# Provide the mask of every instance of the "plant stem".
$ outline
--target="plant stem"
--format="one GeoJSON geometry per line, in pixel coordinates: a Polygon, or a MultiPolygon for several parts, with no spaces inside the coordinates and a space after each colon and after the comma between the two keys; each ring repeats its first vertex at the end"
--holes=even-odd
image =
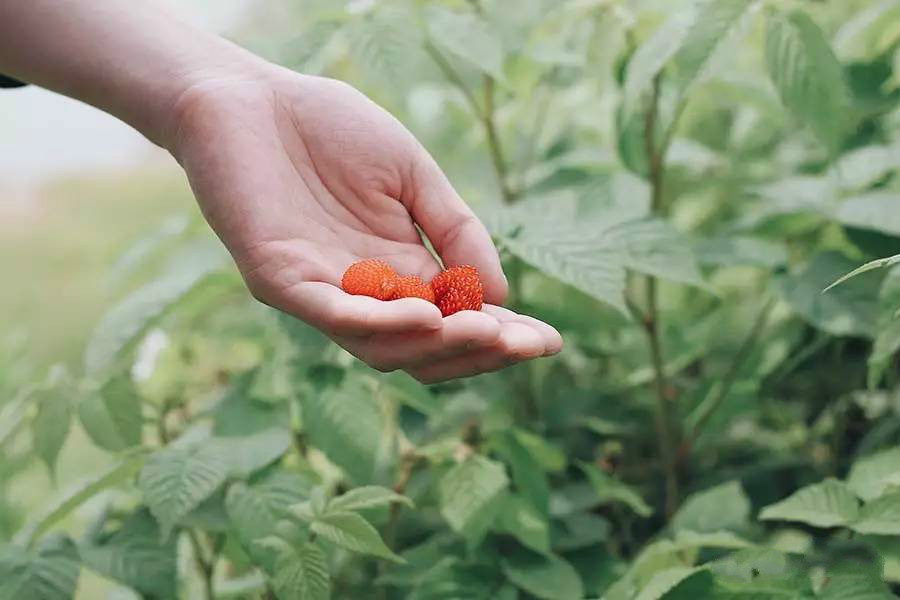
{"type": "Polygon", "coordinates": [[[213,579],[215,566],[215,558],[208,559],[204,556],[204,552],[196,531],[189,529],[186,531],[192,547],[195,563],[204,583],[205,596],[206,600],[214,600],[215,596],[213,583],[213,579]]]}
{"type": "Polygon", "coordinates": [[[495,83],[493,77],[485,74],[483,78],[484,100],[484,108],[481,117],[501,195],[505,204],[512,204],[516,199],[516,195],[509,185],[508,168],[497,130],[495,116],[495,83]]]}
{"type": "MultiPolygon", "coordinates": [[[[652,275],[645,278],[645,297],[646,311],[643,316],[642,322],[649,344],[656,388],[656,426],[660,458],[663,464],[665,485],[665,508],[667,516],[671,516],[676,509],[679,501],[679,487],[676,456],[677,445],[664,365],[665,364],[660,333],[657,280],[652,275]]],[[[664,182],[664,161],[665,145],[661,148],[657,146],[655,131],[657,126],[660,91],[660,76],[654,79],[651,103],[647,110],[645,121],[644,139],[648,165],[648,176],[651,187],[651,209],[654,215],[663,214],[664,182]]]]}
{"type": "Polygon", "coordinates": [[[426,42],[425,47],[426,51],[444,75],[463,95],[475,115],[481,118],[482,110],[475,96],[458,73],[442,54],[433,44],[426,42]]]}
{"type": "Polygon", "coordinates": [[[728,370],[717,387],[711,393],[710,400],[706,403],[706,408],[697,420],[691,431],[690,435],[686,437],[679,455],[682,459],[688,453],[699,437],[713,415],[725,400],[736,381],[741,369],[763,332],[773,309],[775,305],[774,299],[770,299],[763,305],[746,337],[743,341],[728,370]]]}

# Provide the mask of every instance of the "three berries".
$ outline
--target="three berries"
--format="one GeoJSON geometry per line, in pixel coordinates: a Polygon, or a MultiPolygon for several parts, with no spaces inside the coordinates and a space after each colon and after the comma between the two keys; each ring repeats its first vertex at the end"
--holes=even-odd
{"type": "Polygon", "coordinates": [[[416,275],[401,276],[385,261],[378,259],[366,259],[353,264],[344,273],[341,284],[342,289],[349,294],[369,296],[381,300],[391,300],[414,297],[423,299],[435,304],[440,310],[444,317],[463,310],[481,310],[483,302],[483,286],[476,268],[468,265],[452,267],[438,274],[428,284],[416,275]]]}

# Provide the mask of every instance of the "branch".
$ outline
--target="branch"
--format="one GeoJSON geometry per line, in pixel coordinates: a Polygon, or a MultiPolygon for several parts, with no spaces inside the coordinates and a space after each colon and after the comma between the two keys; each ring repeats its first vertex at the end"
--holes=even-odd
{"type": "Polygon", "coordinates": [[[215,558],[207,559],[204,555],[202,546],[196,532],[191,529],[187,529],[186,531],[192,547],[195,563],[197,568],[203,579],[206,600],[215,600],[213,580],[215,565],[215,558]]]}
{"type": "Polygon", "coordinates": [[[429,42],[425,42],[425,50],[429,55],[447,79],[462,93],[474,114],[480,119],[482,118],[482,110],[475,96],[459,74],[434,45],[429,42]]]}
{"type": "Polygon", "coordinates": [[[494,95],[495,81],[490,75],[484,75],[484,109],[481,116],[494,168],[504,203],[511,204],[516,200],[516,195],[509,185],[507,164],[496,128],[494,95]]]}
{"type": "MultiPolygon", "coordinates": [[[[679,485],[676,458],[675,453],[677,449],[665,370],[659,323],[657,279],[647,275],[645,284],[646,292],[646,312],[641,320],[648,339],[655,379],[656,395],[656,426],[658,441],[658,448],[664,469],[666,515],[671,516],[677,507],[679,499],[679,485]]],[[[654,79],[651,103],[647,110],[645,121],[644,140],[648,163],[648,175],[651,187],[651,209],[655,215],[663,212],[664,157],[665,147],[658,149],[655,134],[658,118],[658,109],[660,94],[660,76],[654,79]]]]}

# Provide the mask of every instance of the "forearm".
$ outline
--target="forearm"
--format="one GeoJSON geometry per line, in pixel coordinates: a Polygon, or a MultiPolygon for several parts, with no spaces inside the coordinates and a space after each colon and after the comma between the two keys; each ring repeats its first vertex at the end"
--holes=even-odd
{"type": "Polygon", "coordinates": [[[167,145],[173,121],[173,109],[185,90],[203,81],[254,68],[259,59],[218,36],[198,30],[178,20],[151,0],[0,0],[0,72],[83,101],[110,113],[135,127],[155,143],[167,145]]]}

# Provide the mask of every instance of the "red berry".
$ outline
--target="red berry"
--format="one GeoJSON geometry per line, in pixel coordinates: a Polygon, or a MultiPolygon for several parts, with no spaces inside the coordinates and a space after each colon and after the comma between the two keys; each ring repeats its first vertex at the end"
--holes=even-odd
{"type": "Polygon", "coordinates": [[[367,259],[352,264],[344,273],[341,284],[342,289],[349,294],[369,296],[381,300],[388,300],[392,299],[397,288],[398,276],[395,270],[383,260],[377,259],[367,259]]]}
{"type": "Polygon", "coordinates": [[[423,281],[419,276],[412,275],[398,277],[396,287],[392,299],[409,298],[420,298],[432,303],[436,302],[434,293],[430,285],[423,281]]]}
{"type": "Polygon", "coordinates": [[[445,317],[463,310],[481,310],[483,302],[483,286],[476,268],[469,265],[464,265],[449,268],[436,276],[431,283],[435,298],[435,303],[445,317]]]}

